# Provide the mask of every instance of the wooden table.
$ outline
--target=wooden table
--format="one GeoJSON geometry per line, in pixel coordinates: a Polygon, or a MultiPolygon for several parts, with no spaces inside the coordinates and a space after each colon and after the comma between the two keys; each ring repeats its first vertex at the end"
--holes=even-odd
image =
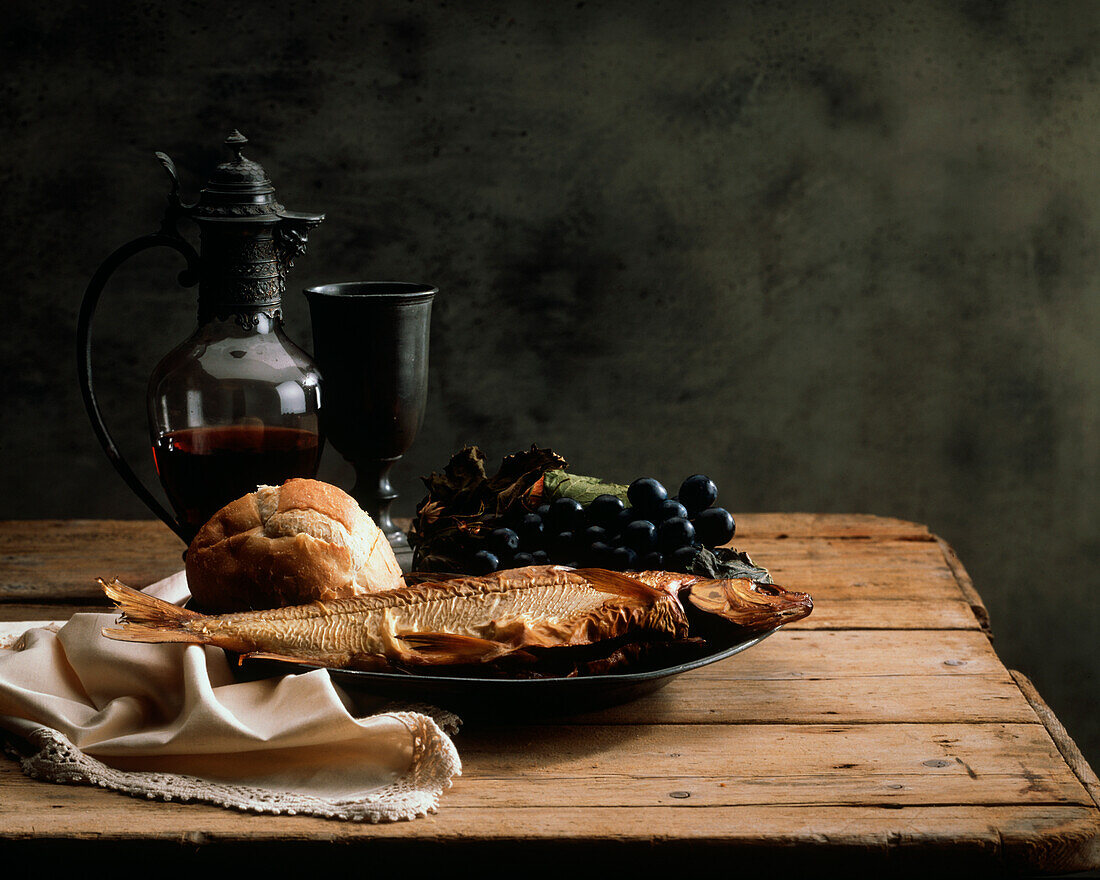
{"type": "MultiPolygon", "coordinates": [[[[815,612],[745,653],[681,677],[661,691],[635,703],[536,725],[466,727],[455,739],[465,767],[435,815],[410,822],[374,826],[298,817],[265,817],[205,806],[146,802],[103,790],[32,782],[10,761],[0,761],[0,852],[8,857],[43,852],[118,860],[151,868],[167,859],[221,867],[277,858],[283,868],[449,870],[463,862],[491,872],[574,873],[608,862],[617,870],[690,871],[792,868],[927,871],[949,865],[978,873],[1079,871],[1100,868],[1100,784],[1068,735],[1023,674],[1005,669],[991,645],[987,611],[954,552],[921,525],[871,516],[761,514],[740,516],[736,546],[770,569],[777,583],[813,593],[815,612]]],[[[181,568],[181,544],[159,523],[106,521],[0,522],[0,619],[63,619],[76,610],[103,607],[92,578],[111,575],[142,586],[181,568]]]]}

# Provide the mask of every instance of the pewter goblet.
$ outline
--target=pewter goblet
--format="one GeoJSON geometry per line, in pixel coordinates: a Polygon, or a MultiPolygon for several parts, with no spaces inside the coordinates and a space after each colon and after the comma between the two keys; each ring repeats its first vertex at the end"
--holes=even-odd
{"type": "Polygon", "coordinates": [[[406,535],[392,522],[390,507],[397,495],[389,481],[389,471],[410,447],[422,423],[426,402],[431,304],[438,289],[428,285],[398,282],[345,282],[305,289],[311,315],[315,359],[321,374],[320,428],[324,437],[355,468],[356,482],[350,493],[385,533],[399,559],[412,555],[406,535]]]}

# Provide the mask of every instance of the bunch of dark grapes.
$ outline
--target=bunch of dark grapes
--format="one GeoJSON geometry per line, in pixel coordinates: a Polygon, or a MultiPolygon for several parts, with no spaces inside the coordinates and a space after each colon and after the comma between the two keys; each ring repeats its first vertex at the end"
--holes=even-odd
{"type": "Polygon", "coordinates": [[[595,567],[621,571],[655,570],[686,571],[701,549],[718,547],[730,541],[735,533],[734,517],[724,508],[714,506],[718,495],[716,484],[706,475],[696,474],[682,481],[678,495],[670,498],[667,490],[658,480],[646,477],[634,481],[627,490],[628,505],[612,494],[599,495],[586,506],[571,498],[560,498],[531,512],[524,511],[483,538],[471,561],[477,574],[527,565],[552,563],[580,567],[595,567]]]}

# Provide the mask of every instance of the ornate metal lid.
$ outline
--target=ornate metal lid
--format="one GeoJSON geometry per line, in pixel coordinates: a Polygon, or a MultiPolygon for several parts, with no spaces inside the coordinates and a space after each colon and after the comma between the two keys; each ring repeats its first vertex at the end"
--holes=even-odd
{"type": "Polygon", "coordinates": [[[261,165],[243,156],[242,147],[249,142],[239,131],[233,130],[223,143],[234,152],[233,158],[217,166],[212,176],[200,191],[198,202],[190,209],[191,216],[200,221],[276,222],[286,215],[285,208],[276,200],[273,185],[261,165]]]}

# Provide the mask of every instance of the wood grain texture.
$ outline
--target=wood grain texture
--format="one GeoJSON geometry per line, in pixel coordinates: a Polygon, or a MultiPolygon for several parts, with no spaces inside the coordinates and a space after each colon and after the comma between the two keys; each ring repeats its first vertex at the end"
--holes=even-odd
{"type": "Polygon", "coordinates": [[[479,780],[494,779],[501,784],[491,787],[465,777],[457,780],[448,800],[468,806],[582,807],[670,805],[689,798],[696,807],[776,804],[821,806],[825,805],[1068,804],[1089,806],[1091,798],[1057,752],[1042,725],[970,724],[906,725],[704,725],[560,726],[552,728],[500,727],[469,732],[456,739],[465,760],[477,768],[479,780]]]}
{"type": "MultiPolygon", "coordinates": [[[[298,817],[250,816],[197,804],[151,804],[97,789],[42,784],[23,776],[14,762],[0,762],[0,856],[69,852],[80,859],[100,857],[104,843],[124,844],[124,853],[221,868],[264,858],[309,871],[318,863],[400,868],[410,861],[443,869],[455,859],[561,865],[561,858],[613,859],[619,870],[727,869],[868,870],[900,874],[967,869],[971,874],[1074,871],[1100,868],[1100,823],[1095,776],[1027,679],[1004,668],[985,631],[989,618],[960,561],[922,525],[856,515],[748,514],[738,517],[738,546],[771,570],[777,582],[815,595],[815,614],[744,653],[680,677],[649,698],[588,713],[510,725],[470,722],[455,740],[465,767],[435,815],[412,822],[367,826],[298,817]]],[[[120,572],[141,586],[181,568],[179,541],[157,522],[0,523],[0,617],[11,620],[65,619],[72,611],[103,607],[88,578],[120,572]]]]}
{"type": "Polygon", "coordinates": [[[0,762],[0,855],[102,858],[106,851],[173,859],[173,865],[205,865],[221,870],[257,859],[277,860],[287,871],[371,865],[372,870],[408,868],[410,861],[425,871],[462,861],[491,864],[494,859],[531,864],[530,876],[560,875],[561,860],[576,858],[651,875],[656,871],[729,867],[822,872],[890,870],[889,876],[925,875],[929,869],[968,870],[968,876],[1083,871],[1097,867],[1100,829],[1095,808],[1068,804],[915,806],[903,804],[793,806],[765,804],[699,807],[688,798],[660,805],[570,808],[464,805],[450,803],[448,793],[438,814],[411,822],[365,826],[310,818],[250,816],[200,804],[138,803],[126,796],[87,787],[48,785],[23,777],[12,763],[0,762]]]}
{"type": "Polygon", "coordinates": [[[95,582],[96,577],[115,577],[136,587],[146,586],[183,568],[184,547],[181,541],[158,521],[41,520],[0,522],[0,602],[103,603],[95,582]]]}

